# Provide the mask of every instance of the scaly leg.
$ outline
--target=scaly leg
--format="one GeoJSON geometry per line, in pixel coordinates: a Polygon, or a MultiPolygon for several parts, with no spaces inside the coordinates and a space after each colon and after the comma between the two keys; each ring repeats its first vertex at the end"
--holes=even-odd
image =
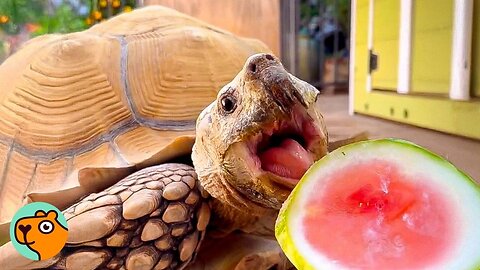
{"type": "Polygon", "coordinates": [[[102,192],[91,194],[64,211],[67,220],[69,232],[67,244],[60,254],[50,260],[38,262],[29,261],[18,254],[9,243],[0,249],[0,265],[12,269],[32,269],[37,268],[70,269],[182,269],[194,260],[200,244],[204,237],[210,214],[206,193],[200,189],[194,169],[188,165],[170,163],[147,168],[132,174],[102,192]]]}

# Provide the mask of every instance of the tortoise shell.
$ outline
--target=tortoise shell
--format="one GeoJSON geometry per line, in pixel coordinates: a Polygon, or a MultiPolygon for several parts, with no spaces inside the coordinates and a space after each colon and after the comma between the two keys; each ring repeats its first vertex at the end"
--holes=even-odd
{"type": "Polygon", "coordinates": [[[264,44],[256,40],[241,38],[171,9],[157,6],[139,9],[113,18],[82,32],[41,36],[30,41],[0,66],[0,157],[0,231],[4,231],[15,212],[24,204],[31,201],[45,201],[63,209],[87,194],[100,191],[136,170],[190,153],[194,140],[195,121],[201,110],[214,100],[218,90],[238,73],[249,56],[259,52],[271,52],[264,44]]]}

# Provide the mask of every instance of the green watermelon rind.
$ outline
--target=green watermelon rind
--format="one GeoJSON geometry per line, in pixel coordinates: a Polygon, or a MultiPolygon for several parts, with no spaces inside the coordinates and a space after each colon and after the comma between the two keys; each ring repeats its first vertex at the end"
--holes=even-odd
{"type": "MultiPolygon", "coordinates": [[[[343,146],[328,154],[310,167],[293,190],[290,195],[284,203],[277,218],[275,228],[275,235],[282,249],[291,262],[294,264],[297,269],[308,270],[321,270],[315,268],[303,255],[299,253],[297,248],[293,240],[292,234],[289,229],[288,223],[290,215],[288,210],[290,205],[301,192],[302,187],[302,183],[315,173],[314,172],[324,164],[333,161],[337,157],[338,153],[344,153],[355,149],[360,146],[365,147],[382,146],[386,144],[398,147],[407,147],[411,150],[427,157],[448,169],[454,171],[457,175],[468,183],[477,193],[480,198],[480,186],[469,176],[457,168],[451,163],[442,157],[416,144],[405,140],[393,138],[381,139],[363,141],[343,146]]],[[[468,270],[480,270],[480,255],[474,267],[468,270]]]]}

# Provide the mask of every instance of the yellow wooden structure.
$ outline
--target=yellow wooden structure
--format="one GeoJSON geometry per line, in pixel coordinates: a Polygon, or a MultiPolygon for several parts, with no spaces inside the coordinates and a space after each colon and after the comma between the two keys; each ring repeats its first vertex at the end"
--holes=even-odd
{"type": "Polygon", "coordinates": [[[351,113],[360,113],[472,138],[480,139],[480,2],[472,0],[352,0],[351,84],[350,88],[351,98],[350,109],[351,113]]]}

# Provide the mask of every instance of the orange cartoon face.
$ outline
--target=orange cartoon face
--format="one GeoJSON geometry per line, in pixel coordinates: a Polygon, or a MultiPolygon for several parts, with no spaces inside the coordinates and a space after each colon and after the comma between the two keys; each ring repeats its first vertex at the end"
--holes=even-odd
{"type": "Polygon", "coordinates": [[[35,214],[35,216],[25,217],[18,220],[15,225],[15,237],[17,242],[22,245],[25,245],[39,256],[39,260],[49,259],[59,253],[65,244],[68,235],[68,231],[57,219],[58,215],[56,211],[52,210],[46,213],[39,209],[35,214]]]}

